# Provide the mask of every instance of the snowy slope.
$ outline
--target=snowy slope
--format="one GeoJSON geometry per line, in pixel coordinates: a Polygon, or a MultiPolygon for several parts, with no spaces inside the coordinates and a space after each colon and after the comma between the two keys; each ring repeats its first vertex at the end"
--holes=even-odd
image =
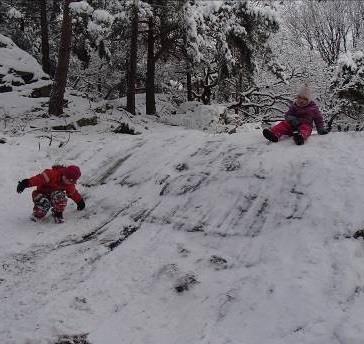
{"type": "Polygon", "coordinates": [[[32,132],[22,136],[7,136],[7,143],[0,145],[1,172],[0,189],[1,194],[0,289],[0,342],[6,344],[40,344],[61,343],[61,336],[80,336],[78,343],[106,344],[225,344],[307,344],[362,344],[364,339],[364,242],[347,237],[364,224],[364,161],[361,156],[364,149],[363,133],[335,133],[325,136],[312,136],[305,146],[297,147],[289,139],[276,144],[267,143],[258,130],[241,130],[235,135],[213,135],[193,130],[165,126],[155,126],[138,136],[120,135],[99,132],[75,133],[64,147],[39,145],[40,139],[32,132]],[[31,206],[29,189],[19,196],[15,191],[17,181],[50,166],[56,160],[80,165],[83,172],[79,189],[86,199],[87,208],[79,213],[71,202],[65,214],[66,222],[57,226],[49,219],[37,224],[29,221],[31,206]]]}
{"type": "MultiPolygon", "coordinates": [[[[313,135],[305,146],[297,147],[289,139],[276,144],[267,143],[255,126],[242,128],[234,135],[213,135],[205,132],[219,129],[218,117],[225,108],[217,106],[202,106],[194,102],[183,104],[176,110],[163,94],[158,97],[159,120],[143,115],[145,100],[142,94],[137,97],[137,117],[123,111],[123,99],[93,104],[76,92],[67,92],[68,105],[62,118],[47,117],[47,98],[28,98],[32,85],[14,85],[16,92],[0,93],[0,132],[6,143],[0,145],[1,172],[0,191],[0,344],[7,344],[286,344],[364,344],[363,296],[364,288],[364,242],[350,238],[353,232],[364,227],[363,197],[364,176],[363,133],[333,133],[324,137],[313,135]],[[54,164],[63,162],[81,165],[83,173],[79,187],[88,207],[80,213],[71,201],[65,214],[66,223],[57,226],[48,218],[38,224],[28,221],[31,212],[30,189],[19,195],[15,192],[16,182],[54,164]],[[79,119],[97,117],[98,126],[77,128],[73,133],[53,131],[52,126],[74,123],[79,119]],[[135,136],[112,134],[112,128],[125,122],[142,134],[135,136]],[[183,126],[189,129],[168,126],[183,126]]],[[[10,40],[0,35],[0,55],[5,75],[14,68],[22,72],[31,72],[37,80],[45,77],[36,61],[16,47],[10,40]]],[[[21,81],[11,76],[8,85],[21,81]]]]}

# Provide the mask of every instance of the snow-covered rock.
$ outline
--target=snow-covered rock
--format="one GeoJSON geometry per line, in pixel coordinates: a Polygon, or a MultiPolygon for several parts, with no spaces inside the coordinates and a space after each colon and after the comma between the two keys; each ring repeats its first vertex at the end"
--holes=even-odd
{"type": "Polygon", "coordinates": [[[30,89],[42,87],[50,83],[48,75],[43,72],[41,67],[34,57],[21,49],[10,39],[0,33],[0,93],[6,92],[10,92],[14,90],[24,89],[24,85],[32,84],[30,89]]]}
{"type": "Polygon", "coordinates": [[[162,119],[165,123],[177,126],[181,126],[185,127],[189,129],[195,129],[207,131],[212,132],[219,132],[221,128],[221,117],[224,113],[226,109],[226,106],[220,105],[205,105],[200,102],[196,101],[189,101],[181,104],[176,111],[175,116],[170,116],[170,114],[167,116],[163,116],[162,119]]]}

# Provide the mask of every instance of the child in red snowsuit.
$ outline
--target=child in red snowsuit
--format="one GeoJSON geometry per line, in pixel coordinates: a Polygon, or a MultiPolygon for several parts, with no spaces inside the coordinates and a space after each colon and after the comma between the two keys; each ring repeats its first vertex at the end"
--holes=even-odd
{"type": "Polygon", "coordinates": [[[50,169],[46,169],[42,173],[18,182],[17,191],[18,193],[22,193],[25,188],[34,187],[38,188],[32,192],[32,197],[34,204],[32,220],[36,221],[41,219],[46,215],[50,208],[52,208],[52,215],[56,223],[60,223],[64,222],[63,217],[63,212],[67,204],[67,197],[71,198],[77,205],[77,210],[83,210],[85,207],[85,203],[82,197],[76,189],[75,185],[81,174],[80,170],[78,166],[71,165],[66,167],[62,166],[54,166],[50,169]]]}
{"type": "Polygon", "coordinates": [[[264,129],[263,134],[265,138],[273,142],[278,142],[281,136],[285,135],[289,136],[293,136],[294,142],[298,145],[302,145],[307,138],[311,135],[314,121],[319,136],[329,133],[324,127],[323,117],[318,107],[312,99],[311,92],[307,85],[305,85],[300,88],[297,94],[295,102],[291,105],[285,115],[285,120],[272,127],[271,129],[264,129]]]}

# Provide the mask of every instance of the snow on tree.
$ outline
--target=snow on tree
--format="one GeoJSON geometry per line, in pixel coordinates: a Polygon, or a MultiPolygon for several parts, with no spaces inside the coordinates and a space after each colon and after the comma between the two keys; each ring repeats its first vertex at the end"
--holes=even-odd
{"type": "Polygon", "coordinates": [[[258,6],[248,1],[241,0],[239,1],[225,0],[221,7],[214,11],[207,20],[209,34],[216,42],[217,52],[226,63],[231,66],[239,64],[252,71],[254,70],[254,61],[256,57],[253,53],[264,48],[269,39],[270,34],[278,31],[279,26],[275,16],[274,11],[267,8],[258,6]]]}
{"type": "Polygon", "coordinates": [[[193,63],[199,63],[203,58],[203,53],[201,50],[209,44],[208,39],[205,34],[207,30],[205,22],[206,10],[208,10],[205,2],[198,1],[187,1],[184,7],[184,20],[186,35],[186,51],[189,58],[193,63]]]}
{"type": "Polygon", "coordinates": [[[20,11],[13,7],[11,7],[7,13],[8,18],[11,19],[19,19],[23,18],[24,15],[23,15],[20,11]]]}
{"type": "Polygon", "coordinates": [[[78,1],[80,2],[71,3],[70,5],[70,9],[73,14],[77,15],[82,15],[86,14],[87,15],[91,15],[94,10],[92,6],[89,5],[87,1],[78,1]]]}
{"type": "Polygon", "coordinates": [[[352,120],[363,122],[364,120],[364,52],[362,49],[361,51],[351,52],[344,54],[339,58],[336,70],[336,73],[332,81],[331,89],[333,90],[334,94],[333,102],[336,106],[333,110],[333,117],[331,122],[337,117],[339,118],[345,116],[352,120]]]}
{"type": "Polygon", "coordinates": [[[88,67],[91,57],[91,52],[93,49],[98,51],[100,57],[110,58],[110,52],[106,43],[107,39],[111,33],[112,27],[114,20],[114,16],[107,11],[102,9],[95,9],[86,1],[81,1],[70,4],[70,9],[73,16],[74,33],[77,43],[73,45],[73,50],[81,61],[83,62],[85,67],[88,67]]]}

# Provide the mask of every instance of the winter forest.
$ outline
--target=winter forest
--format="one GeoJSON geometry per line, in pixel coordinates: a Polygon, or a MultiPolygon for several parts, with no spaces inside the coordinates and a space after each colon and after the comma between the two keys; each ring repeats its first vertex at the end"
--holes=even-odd
{"type": "Polygon", "coordinates": [[[364,158],[364,0],[1,0],[0,5],[0,152],[2,181],[0,187],[0,344],[364,344],[364,158]]]}
{"type": "MultiPolygon", "coordinates": [[[[225,124],[240,125],[247,122],[256,122],[266,116],[283,113],[284,106],[290,101],[296,85],[305,81],[313,86],[330,126],[339,119],[361,124],[363,89],[363,21],[364,5],[362,1],[176,1],[131,1],[15,1],[5,0],[0,5],[0,31],[18,46],[36,58],[43,70],[55,83],[50,99],[48,113],[58,117],[64,112],[62,99],[66,85],[92,101],[113,99],[127,97],[126,111],[135,115],[135,94],[145,94],[145,114],[153,116],[160,116],[156,109],[157,95],[162,93],[174,106],[186,101],[197,101],[205,104],[224,104],[228,110],[220,120],[225,124]]],[[[14,82],[9,76],[1,85],[5,91],[14,82]]]]}

